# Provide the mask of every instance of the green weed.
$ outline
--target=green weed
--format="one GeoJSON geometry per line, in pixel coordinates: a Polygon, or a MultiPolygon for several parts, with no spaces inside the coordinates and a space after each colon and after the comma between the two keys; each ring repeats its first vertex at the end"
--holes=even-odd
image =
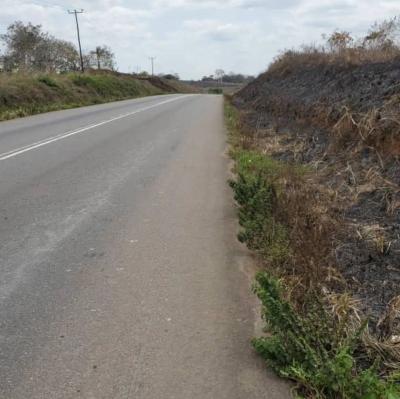
{"type": "Polygon", "coordinates": [[[208,94],[215,94],[219,95],[223,94],[223,89],[221,88],[209,88],[208,90],[208,94]]]}
{"type": "Polygon", "coordinates": [[[38,77],[38,81],[47,85],[47,86],[55,88],[55,87],[59,87],[59,86],[55,80],[51,77],[47,75],[43,75],[43,76],[38,77]]]}
{"type": "Polygon", "coordinates": [[[357,363],[355,353],[359,347],[360,336],[365,324],[353,333],[347,333],[353,329],[342,329],[342,334],[338,336],[335,332],[335,324],[318,301],[318,298],[312,298],[306,315],[300,315],[283,296],[284,287],[280,281],[266,273],[261,273],[257,276],[254,291],[261,301],[263,308],[263,317],[267,324],[269,336],[254,339],[253,344],[256,350],[279,375],[297,382],[299,386],[299,394],[310,398],[333,399],[393,399],[400,398],[400,386],[396,384],[399,376],[393,375],[385,379],[379,377],[376,364],[364,370],[357,363]]]}
{"type": "Polygon", "coordinates": [[[288,230],[274,217],[275,209],[278,200],[277,195],[279,184],[277,180],[280,175],[282,165],[278,162],[261,154],[254,151],[241,151],[236,154],[236,164],[237,180],[230,180],[230,185],[234,191],[236,200],[239,206],[239,220],[242,230],[238,236],[239,240],[246,243],[250,249],[259,251],[270,261],[275,264],[279,264],[285,261],[290,255],[288,236],[288,230]]]}
{"type": "Polygon", "coordinates": [[[236,159],[236,151],[241,151],[241,141],[240,126],[239,113],[231,103],[229,98],[231,97],[225,96],[224,106],[225,124],[227,128],[228,134],[228,142],[230,146],[230,156],[234,159],[236,159]]]}

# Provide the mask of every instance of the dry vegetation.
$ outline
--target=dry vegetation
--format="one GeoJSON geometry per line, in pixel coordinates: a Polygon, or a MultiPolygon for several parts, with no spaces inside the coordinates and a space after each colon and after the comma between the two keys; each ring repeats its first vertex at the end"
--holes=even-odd
{"type": "MultiPolygon", "coordinates": [[[[288,51],[279,56],[266,72],[236,95],[232,101],[241,111],[237,126],[241,133],[234,141],[237,163],[238,181],[233,184],[241,211],[245,242],[260,253],[270,276],[280,279],[278,290],[269,279],[259,278],[256,292],[266,306],[265,315],[279,342],[279,327],[294,325],[298,328],[290,309],[294,310],[305,324],[320,332],[326,330],[313,322],[311,315],[316,314],[314,304],[320,302],[332,342],[320,353],[322,343],[305,339],[310,348],[302,352],[305,357],[312,356],[332,364],[318,380],[315,376],[319,369],[303,368],[292,359],[291,367],[276,362],[276,354],[270,341],[257,341],[256,347],[281,374],[299,382],[302,394],[309,397],[334,398],[396,398],[399,394],[393,372],[400,369],[400,139],[400,49],[396,40],[400,22],[396,18],[373,26],[366,38],[355,40],[346,32],[334,32],[327,40],[327,45],[288,51]],[[266,206],[253,199],[261,186],[269,208],[260,219],[256,206],[266,206]],[[281,312],[291,315],[286,318],[275,318],[270,309],[282,300],[288,303],[281,312]],[[340,368],[342,378],[348,371],[349,379],[329,380],[322,378],[337,373],[340,368]],[[252,203],[245,199],[242,186],[251,187],[252,203]],[[377,388],[373,375],[381,376],[387,385],[377,388]],[[348,369],[343,365],[343,352],[352,359],[348,369]],[[260,238],[249,240],[249,231],[263,238],[264,244],[259,246],[260,238]],[[256,154],[262,154],[269,162],[259,161],[256,154]],[[261,176],[264,183],[254,180],[254,176],[261,176]],[[353,339],[358,343],[353,347],[347,343],[353,339]]],[[[284,349],[289,352],[299,343],[283,335],[284,349]]]]}
{"type": "Polygon", "coordinates": [[[139,79],[131,75],[108,71],[90,71],[84,74],[78,73],[55,74],[33,73],[0,73],[0,120],[8,119],[50,111],[120,100],[151,95],[184,92],[192,91],[190,87],[179,82],[153,77],[139,79]]]}

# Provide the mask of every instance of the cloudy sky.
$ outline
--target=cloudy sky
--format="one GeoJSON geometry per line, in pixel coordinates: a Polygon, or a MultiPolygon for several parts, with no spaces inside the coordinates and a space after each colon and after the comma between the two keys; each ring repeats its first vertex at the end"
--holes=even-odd
{"type": "Polygon", "coordinates": [[[218,68],[248,74],[257,74],[266,69],[269,63],[280,50],[298,46],[303,43],[320,42],[322,34],[338,28],[351,31],[356,36],[365,32],[374,21],[400,14],[400,0],[68,0],[1,0],[0,33],[4,32],[9,24],[16,20],[40,24],[54,36],[76,42],[74,20],[66,11],[72,8],[83,8],[86,12],[80,16],[83,47],[87,51],[100,44],[107,44],[114,50],[120,71],[150,70],[149,56],[156,56],[156,72],[177,72],[184,78],[197,78],[211,74],[218,68]]]}

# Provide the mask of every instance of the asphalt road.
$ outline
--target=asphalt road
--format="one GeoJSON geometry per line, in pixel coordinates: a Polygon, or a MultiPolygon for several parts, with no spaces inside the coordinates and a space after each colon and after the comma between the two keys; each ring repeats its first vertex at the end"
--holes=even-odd
{"type": "Polygon", "coordinates": [[[287,387],[269,373],[252,351],[249,342],[257,327],[256,303],[250,291],[252,272],[248,255],[235,239],[236,222],[231,193],[226,184],[229,172],[229,161],[225,155],[226,139],[223,124],[222,98],[218,96],[176,95],[152,97],[51,113],[0,123],[0,398],[19,399],[83,398],[88,399],[220,399],[289,398],[287,387]]]}

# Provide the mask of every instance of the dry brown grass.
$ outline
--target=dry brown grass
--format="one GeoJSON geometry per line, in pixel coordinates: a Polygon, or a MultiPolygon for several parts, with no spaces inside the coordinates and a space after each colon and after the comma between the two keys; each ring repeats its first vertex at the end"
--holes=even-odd
{"type": "Polygon", "coordinates": [[[288,162],[289,166],[280,177],[281,190],[275,212],[278,221],[289,228],[291,256],[278,271],[285,281],[288,299],[300,310],[307,292],[318,292],[337,323],[357,331],[362,325],[361,320],[369,315],[371,320],[362,337],[363,353],[370,359],[382,359],[384,363],[383,372],[400,369],[400,307],[399,290],[396,285],[400,271],[398,264],[399,245],[400,185],[400,95],[397,88],[400,48],[396,44],[375,46],[360,41],[347,43],[345,48],[329,49],[315,46],[287,52],[278,57],[265,74],[243,91],[241,100],[247,114],[244,119],[252,128],[246,127],[245,144],[267,155],[288,162]],[[305,174],[293,173],[299,164],[306,164],[305,174]]]}
{"type": "Polygon", "coordinates": [[[287,50],[278,55],[268,68],[268,73],[283,76],[290,72],[303,68],[319,66],[325,66],[332,65],[344,67],[362,65],[370,63],[382,63],[397,60],[400,56],[400,48],[396,46],[388,48],[368,48],[361,46],[344,48],[339,51],[333,51],[323,46],[314,46],[304,46],[299,50],[287,50]]]}
{"type": "Polygon", "coordinates": [[[389,370],[400,370],[400,296],[395,296],[388,304],[386,310],[378,322],[378,326],[379,335],[372,335],[368,329],[364,333],[362,337],[366,350],[375,358],[379,357],[384,363],[388,371],[389,370]]]}
{"type": "MultiPolygon", "coordinates": [[[[361,327],[363,315],[360,301],[351,292],[347,281],[338,268],[335,249],[355,235],[358,240],[365,242],[384,258],[390,251],[393,238],[379,222],[355,221],[350,223],[344,221],[342,214],[351,204],[357,204],[361,196],[375,193],[376,198],[386,210],[388,216],[394,215],[400,205],[399,188],[385,173],[386,164],[393,155],[394,142],[399,141],[397,119],[396,100],[390,100],[381,109],[363,114],[353,112],[345,106],[339,119],[328,131],[331,140],[326,152],[319,159],[313,159],[303,173],[299,173],[298,166],[294,163],[283,169],[280,179],[281,190],[275,212],[278,221],[289,226],[291,257],[278,271],[279,276],[284,277],[287,290],[287,297],[300,311],[306,294],[312,291],[326,297],[328,311],[341,323],[354,331],[361,327]],[[371,163],[362,167],[362,154],[365,147],[371,150],[371,163]],[[329,159],[336,159],[334,167],[326,165],[329,159]],[[388,128],[391,140],[384,139],[388,128]]],[[[242,137],[242,143],[248,148],[257,149],[269,156],[287,152],[293,153],[293,161],[297,162],[308,149],[307,134],[296,134],[291,127],[278,131],[273,127],[266,127],[261,123],[251,130],[246,122],[249,116],[245,114],[242,121],[245,133],[242,137]]],[[[383,339],[367,328],[363,338],[363,344],[370,358],[380,357],[384,359],[386,370],[398,369],[400,365],[400,332],[395,324],[389,321],[392,316],[387,316],[386,321],[374,327],[374,331],[388,330],[383,339]]],[[[321,123],[326,127],[328,118],[321,113],[321,123]]],[[[374,220],[373,215],[369,216],[367,207],[364,215],[367,220],[374,220]]],[[[393,305],[389,314],[393,316],[393,305]]],[[[269,118],[264,114],[261,119],[269,118]]]]}
{"type": "Polygon", "coordinates": [[[359,143],[363,146],[367,146],[374,149],[380,157],[381,166],[383,166],[382,154],[393,156],[400,156],[400,98],[397,96],[393,96],[380,108],[374,108],[365,113],[354,113],[347,107],[343,107],[342,115],[332,128],[332,131],[334,135],[335,141],[343,146],[350,144],[359,143]]]}
{"type": "MultiPolygon", "coordinates": [[[[312,291],[321,291],[325,286],[330,290],[336,288],[341,290],[345,289],[346,284],[344,279],[335,267],[332,249],[338,224],[334,214],[330,210],[329,205],[331,201],[332,194],[315,181],[313,169],[303,167],[295,161],[288,164],[280,169],[278,178],[275,183],[278,188],[278,199],[274,206],[274,217],[277,222],[287,227],[290,244],[290,255],[282,265],[274,265],[273,273],[285,278],[291,303],[301,308],[306,293],[312,291]]],[[[241,137],[240,144],[242,148],[260,151],[266,155],[275,154],[288,149],[288,135],[278,134],[273,128],[252,130],[246,123],[246,115],[242,113],[241,124],[241,137]]],[[[304,141],[291,141],[290,150],[294,154],[294,158],[304,150],[304,141]]]]}

